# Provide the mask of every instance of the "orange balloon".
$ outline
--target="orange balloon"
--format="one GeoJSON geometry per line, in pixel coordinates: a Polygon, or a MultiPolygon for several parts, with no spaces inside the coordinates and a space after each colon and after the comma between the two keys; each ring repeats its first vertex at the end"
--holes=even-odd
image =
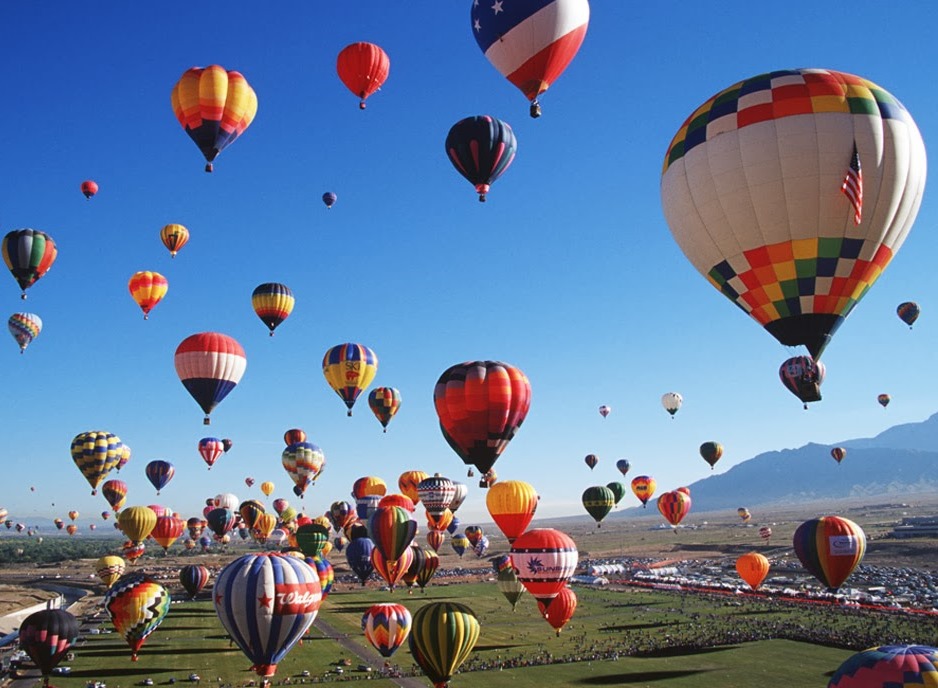
{"type": "Polygon", "coordinates": [[[768,559],[762,554],[755,552],[750,552],[740,556],[736,562],[736,569],[740,577],[749,585],[752,590],[756,590],[764,580],[769,572],[770,566],[768,559]]]}
{"type": "Polygon", "coordinates": [[[558,638],[562,629],[572,617],[575,612],[577,604],[577,598],[575,593],[570,587],[563,587],[556,597],[551,601],[549,605],[545,605],[541,600],[537,601],[538,608],[543,617],[556,631],[558,638]]]}
{"type": "Polygon", "coordinates": [[[533,486],[523,481],[510,480],[497,483],[491,486],[486,497],[486,504],[489,512],[493,519],[507,539],[511,543],[525,531],[533,518],[537,507],[539,498],[533,486]]]}
{"type": "Polygon", "coordinates": [[[148,319],[149,313],[163,298],[168,290],[168,280],[160,273],[149,271],[138,271],[129,279],[128,286],[131,296],[144,313],[144,319],[148,319]]]}
{"type": "Polygon", "coordinates": [[[365,100],[382,86],[389,75],[390,61],[388,56],[383,49],[374,44],[365,42],[358,42],[349,45],[340,52],[337,58],[337,73],[342,81],[350,91],[360,98],[360,109],[366,109],[365,100]]]}

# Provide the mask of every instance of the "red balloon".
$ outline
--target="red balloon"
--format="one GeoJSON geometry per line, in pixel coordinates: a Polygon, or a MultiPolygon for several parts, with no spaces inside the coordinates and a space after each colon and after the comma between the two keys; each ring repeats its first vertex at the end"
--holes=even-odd
{"type": "Polygon", "coordinates": [[[358,42],[349,45],[340,52],[337,58],[337,72],[340,78],[347,88],[360,98],[360,109],[366,109],[365,100],[382,86],[389,75],[390,61],[388,56],[383,49],[374,44],[365,42],[358,42]]]}
{"type": "Polygon", "coordinates": [[[544,618],[556,631],[558,638],[562,629],[572,617],[576,609],[577,603],[577,598],[575,593],[570,587],[564,587],[548,606],[539,600],[537,602],[540,613],[544,618]]]}
{"type": "Polygon", "coordinates": [[[677,526],[687,514],[691,507],[691,499],[689,495],[681,491],[676,490],[662,494],[657,501],[658,509],[667,521],[673,526],[677,526]]]}
{"type": "Polygon", "coordinates": [[[522,424],[530,407],[531,389],[528,379],[519,368],[497,361],[473,361],[452,366],[439,377],[434,390],[434,402],[444,437],[454,451],[469,465],[474,465],[482,474],[490,470],[522,424]]]}
{"type": "Polygon", "coordinates": [[[82,182],[81,187],[81,191],[86,198],[89,199],[97,193],[99,188],[97,183],[92,180],[87,180],[82,182]]]}
{"type": "Polygon", "coordinates": [[[578,552],[575,542],[566,534],[558,530],[542,528],[529,530],[517,538],[511,546],[511,554],[513,565],[518,571],[518,579],[531,594],[547,606],[551,606],[552,602],[566,585],[567,580],[574,574],[578,560],[578,552]]]}

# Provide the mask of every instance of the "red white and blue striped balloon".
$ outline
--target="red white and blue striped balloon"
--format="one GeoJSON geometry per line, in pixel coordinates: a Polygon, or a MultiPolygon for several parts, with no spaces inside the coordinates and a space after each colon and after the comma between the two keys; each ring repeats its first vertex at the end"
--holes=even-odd
{"type": "Polygon", "coordinates": [[[485,55],[501,74],[522,91],[532,103],[531,115],[536,118],[540,113],[537,99],[563,72],[577,53],[586,35],[590,12],[588,0],[481,0],[473,0],[471,15],[473,35],[485,55]]]}
{"type": "Polygon", "coordinates": [[[183,340],[177,348],[174,361],[177,373],[183,384],[205,413],[204,424],[210,424],[209,414],[238,384],[246,368],[246,358],[244,350],[236,340],[222,333],[206,332],[192,335],[183,340]]]}
{"type": "Polygon", "coordinates": [[[218,616],[229,635],[252,663],[252,668],[259,676],[268,677],[275,675],[277,665],[300,639],[316,618],[322,599],[319,577],[316,571],[301,559],[272,552],[245,555],[228,564],[220,573],[213,588],[214,604],[218,616]]]}

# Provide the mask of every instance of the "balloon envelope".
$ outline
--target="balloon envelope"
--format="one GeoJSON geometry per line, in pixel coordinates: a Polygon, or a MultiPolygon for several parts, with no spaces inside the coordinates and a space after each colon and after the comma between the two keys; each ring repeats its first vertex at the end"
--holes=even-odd
{"type": "Polygon", "coordinates": [[[793,537],[794,550],[805,569],[813,575],[830,590],[836,590],[849,576],[865,555],[866,537],[862,528],[849,519],[836,516],[827,516],[806,521],[797,528],[793,537]]]}
{"type": "Polygon", "coordinates": [[[462,604],[450,602],[432,602],[422,607],[413,614],[412,630],[408,640],[410,650],[415,662],[421,667],[429,680],[438,686],[445,685],[468,657],[478,640],[480,633],[480,624],[471,608],[462,604]]]}
{"type": "Polygon", "coordinates": [[[236,340],[224,334],[212,332],[204,332],[189,336],[180,343],[175,352],[174,365],[180,380],[205,413],[204,424],[210,424],[209,414],[238,384],[246,368],[246,358],[244,350],[236,340]]]}
{"type": "Polygon", "coordinates": [[[406,640],[410,632],[412,623],[412,616],[408,609],[402,605],[391,603],[381,603],[373,605],[367,609],[362,618],[361,623],[362,629],[367,639],[383,657],[391,657],[406,640]]]}
{"type": "Polygon", "coordinates": [[[861,77],[826,69],[798,69],[767,72],[728,87],[694,110],[675,135],[665,156],[660,189],[665,216],[674,238],[695,268],[716,288],[785,346],[803,345],[817,359],[841,324],[890,262],[910,231],[921,202],[926,177],[926,154],[920,132],[905,107],[885,89],[861,77]],[[854,204],[843,190],[853,161],[862,172],[862,201],[854,204]]]}
{"type": "Polygon", "coordinates": [[[366,106],[365,100],[384,84],[389,74],[390,61],[388,56],[382,48],[375,44],[366,42],[357,42],[347,46],[338,54],[336,67],[338,75],[347,88],[360,99],[359,107],[363,110],[366,106]]]}
{"type": "Polygon", "coordinates": [[[903,302],[897,308],[897,314],[902,321],[908,325],[910,329],[921,313],[919,305],[914,302],[903,302]]]}
{"type": "Polygon", "coordinates": [[[506,171],[513,161],[517,150],[517,140],[511,126],[507,123],[488,115],[480,115],[462,119],[451,127],[446,139],[445,148],[450,161],[457,171],[472,184],[479,195],[479,201],[484,202],[492,184],[506,171]]]}
{"type": "Polygon", "coordinates": [[[11,334],[23,352],[32,341],[38,336],[42,329],[42,320],[37,314],[21,312],[12,314],[8,320],[8,328],[11,334]]]}
{"type": "Polygon", "coordinates": [[[41,231],[28,228],[10,231],[6,234],[0,247],[5,264],[22,290],[21,298],[26,299],[26,290],[47,273],[57,257],[57,249],[54,241],[51,236],[41,231]]]}
{"type": "Polygon", "coordinates": [[[64,609],[45,609],[33,613],[26,617],[19,626],[19,636],[18,640],[20,648],[25,651],[44,677],[48,677],[65,656],[79,635],[79,622],[74,615],[64,609]]]}
{"type": "Polygon", "coordinates": [[[769,572],[770,566],[768,559],[762,554],[755,552],[748,552],[737,558],[736,565],[736,570],[739,575],[749,586],[752,590],[756,590],[761,584],[769,572]]]}
{"type": "Polygon", "coordinates": [[[938,687],[938,651],[935,647],[920,645],[888,645],[868,649],[857,653],[845,660],[833,675],[827,688],[887,688],[909,686],[938,687]]]}
{"type": "Polygon", "coordinates": [[[510,480],[497,483],[490,488],[486,496],[486,505],[491,516],[510,544],[526,530],[536,512],[539,498],[533,486],[526,482],[510,480]]]}
{"type": "Polygon", "coordinates": [[[378,369],[378,359],[374,351],[360,344],[346,343],[332,347],[325,353],[322,364],[323,374],[327,382],[343,401],[347,407],[349,416],[352,416],[352,409],[358,397],[373,381],[378,369]]]}
{"type": "Polygon", "coordinates": [[[135,572],[123,576],[110,587],[104,597],[104,605],[117,631],[125,640],[132,651],[132,660],[136,661],[137,653],[150,635],[159,627],[170,608],[170,596],[164,587],[145,574],[135,572]]]}

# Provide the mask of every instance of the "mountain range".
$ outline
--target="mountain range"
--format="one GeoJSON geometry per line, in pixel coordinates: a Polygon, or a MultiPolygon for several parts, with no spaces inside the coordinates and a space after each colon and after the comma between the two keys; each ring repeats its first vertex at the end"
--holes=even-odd
{"type": "MultiPolygon", "coordinates": [[[[892,499],[923,492],[938,493],[938,413],[924,421],[894,426],[871,438],[847,440],[831,445],[810,443],[799,448],[762,453],[727,470],[689,485],[695,512],[735,509],[740,506],[783,506],[822,500],[882,496],[892,499]],[[839,464],[830,453],[834,447],[846,448],[846,455],[839,464]]],[[[624,516],[642,515],[640,508],[618,512],[624,516]]]]}

